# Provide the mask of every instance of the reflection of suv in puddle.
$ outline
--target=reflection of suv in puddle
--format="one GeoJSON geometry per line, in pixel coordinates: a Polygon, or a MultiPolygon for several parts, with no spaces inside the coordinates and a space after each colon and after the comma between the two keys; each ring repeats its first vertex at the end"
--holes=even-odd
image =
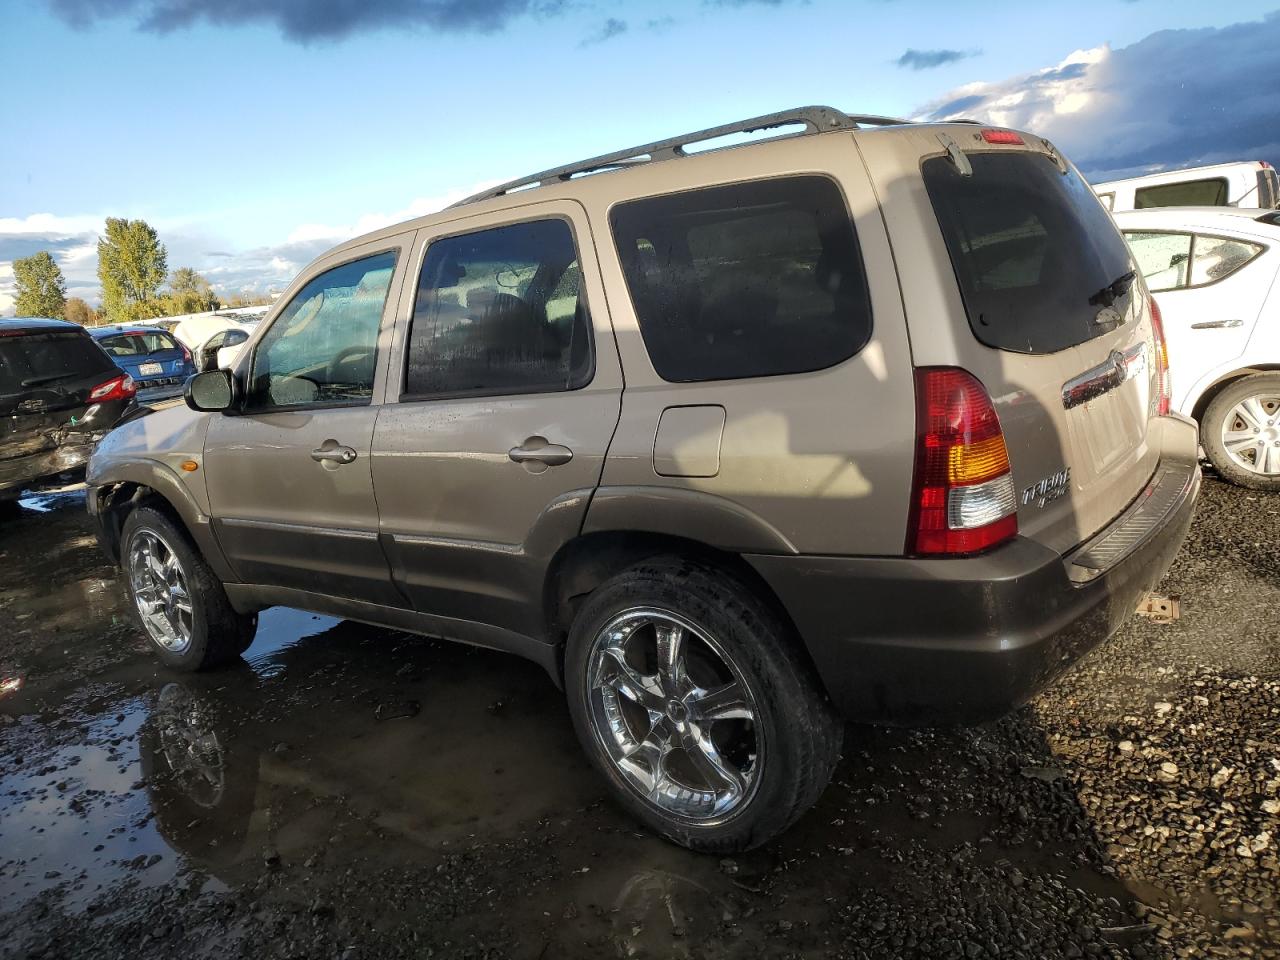
{"type": "Polygon", "coordinates": [[[1194,424],[1168,413],[1169,379],[1158,315],[1113,223],[1074,168],[1040,137],[966,124],[912,125],[807,108],[640,147],[500,186],[442,212],[345,243],[304,270],[228,370],[203,373],[188,385],[188,409],[165,410],[110,435],[91,465],[89,501],[108,551],[121,561],[141,622],[164,663],[192,670],[232,660],[252,642],[258,610],[285,605],[515,652],[542,664],[564,688],[582,744],[624,805],[655,830],[696,849],[729,850],[759,845],[793,822],[823,791],[841,746],[840,716],[910,723],[982,719],[1010,709],[1116,628],[1167,568],[1188,527],[1199,480],[1194,424]],[[688,144],[788,124],[800,133],[690,156],[688,144]]]}

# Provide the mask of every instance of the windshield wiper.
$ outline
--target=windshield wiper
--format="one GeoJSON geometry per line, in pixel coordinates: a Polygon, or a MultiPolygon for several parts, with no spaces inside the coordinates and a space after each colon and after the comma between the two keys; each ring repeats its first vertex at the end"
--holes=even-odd
{"type": "Polygon", "coordinates": [[[63,373],[25,379],[21,381],[21,387],[29,387],[46,384],[77,377],[80,373],[63,373]]]}
{"type": "Polygon", "coordinates": [[[1115,301],[1126,293],[1129,287],[1136,278],[1136,271],[1129,271],[1119,277],[1090,296],[1087,303],[1096,306],[1111,306],[1115,301]]]}

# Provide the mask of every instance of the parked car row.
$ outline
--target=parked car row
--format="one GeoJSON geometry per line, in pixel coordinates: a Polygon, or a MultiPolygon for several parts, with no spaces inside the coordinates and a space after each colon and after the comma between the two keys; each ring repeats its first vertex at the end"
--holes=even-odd
{"type": "Polygon", "coordinates": [[[30,484],[84,467],[97,441],[136,409],[137,387],[133,379],[81,326],[59,320],[20,318],[0,320],[0,507],[9,504],[30,484]]]}
{"type": "Polygon", "coordinates": [[[0,453],[0,504],[11,504],[27,486],[84,468],[95,443],[125,418],[136,414],[141,406],[181,397],[187,380],[200,370],[230,365],[256,325],[233,316],[214,316],[181,323],[173,333],[153,324],[117,325],[86,328],[59,320],[36,318],[0,319],[0,453]]]}

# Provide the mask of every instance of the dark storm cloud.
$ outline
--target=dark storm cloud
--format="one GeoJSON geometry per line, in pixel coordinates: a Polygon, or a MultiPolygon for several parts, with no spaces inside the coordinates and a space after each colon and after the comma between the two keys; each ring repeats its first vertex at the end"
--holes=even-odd
{"type": "Polygon", "coordinates": [[[968,85],[923,108],[920,114],[936,119],[961,116],[1035,131],[1052,139],[1088,174],[1099,180],[1162,168],[1245,159],[1280,161],[1280,102],[1273,93],[1280,81],[1280,15],[1270,14],[1261,20],[1215,28],[1158,31],[1134,44],[1112,51],[1105,48],[1076,55],[1054,68],[993,83],[968,85]]]}
{"type": "Polygon", "coordinates": [[[973,57],[977,53],[957,50],[945,49],[922,50],[908,49],[897,59],[896,63],[899,67],[920,70],[931,69],[973,57]]]}
{"type": "Polygon", "coordinates": [[[203,23],[219,26],[274,25],[288,38],[301,42],[338,39],[363,31],[385,28],[419,27],[443,32],[482,33],[500,30],[514,19],[526,15],[548,17],[560,15],[566,8],[565,0],[45,0],[56,14],[72,25],[84,27],[104,19],[127,18],[134,20],[140,29],[162,33],[203,23]]]}

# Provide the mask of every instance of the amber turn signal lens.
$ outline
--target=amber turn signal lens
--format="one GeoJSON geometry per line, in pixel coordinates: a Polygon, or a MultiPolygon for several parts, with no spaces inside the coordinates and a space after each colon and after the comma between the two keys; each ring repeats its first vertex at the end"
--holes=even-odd
{"type": "Polygon", "coordinates": [[[186,460],[181,463],[181,469],[186,472],[196,472],[199,468],[199,464],[193,460],[186,460]]]}

